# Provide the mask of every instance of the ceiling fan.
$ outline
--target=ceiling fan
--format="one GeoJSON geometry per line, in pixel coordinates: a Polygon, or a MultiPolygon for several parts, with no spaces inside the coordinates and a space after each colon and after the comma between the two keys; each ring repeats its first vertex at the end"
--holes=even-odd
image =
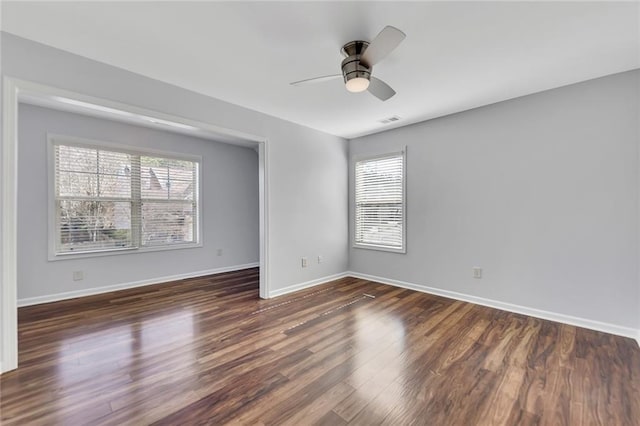
{"type": "Polygon", "coordinates": [[[406,36],[403,32],[392,26],[387,26],[370,42],[359,40],[348,42],[341,48],[341,52],[345,57],[341,64],[342,74],[329,75],[293,82],[289,84],[298,86],[323,82],[343,77],[346,88],[349,92],[357,93],[367,90],[382,101],[386,101],[397,93],[390,86],[381,80],[372,76],[373,66],[382,60],[398,46],[406,36]]]}

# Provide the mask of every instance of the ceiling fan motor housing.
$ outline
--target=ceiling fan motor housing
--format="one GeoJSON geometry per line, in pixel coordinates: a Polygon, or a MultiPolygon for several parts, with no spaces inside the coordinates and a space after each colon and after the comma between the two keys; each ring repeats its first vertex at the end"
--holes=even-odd
{"type": "Polygon", "coordinates": [[[365,41],[353,41],[346,44],[342,47],[341,52],[345,57],[341,65],[345,84],[350,80],[357,78],[364,78],[369,80],[372,72],[372,67],[368,67],[361,63],[360,60],[361,56],[369,45],[369,43],[365,41]]]}

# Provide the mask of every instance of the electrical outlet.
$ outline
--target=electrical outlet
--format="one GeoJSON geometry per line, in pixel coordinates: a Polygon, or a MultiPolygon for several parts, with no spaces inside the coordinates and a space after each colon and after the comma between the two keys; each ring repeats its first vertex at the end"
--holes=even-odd
{"type": "Polygon", "coordinates": [[[74,281],[78,281],[83,280],[84,277],[83,272],[84,271],[74,271],[73,274],[73,279],[74,281]]]}
{"type": "Polygon", "coordinates": [[[222,256],[223,254],[223,250],[222,248],[218,248],[216,252],[217,256],[222,256]]]}
{"type": "Polygon", "coordinates": [[[472,268],[473,274],[473,278],[477,279],[481,279],[482,277],[482,268],[478,267],[474,267],[472,268]]]}
{"type": "Polygon", "coordinates": [[[306,268],[308,265],[308,259],[306,257],[302,257],[301,260],[301,266],[302,268],[306,268]]]}
{"type": "Polygon", "coordinates": [[[319,264],[323,262],[323,257],[322,255],[318,255],[317,258],[317,263],[319,264]]]}

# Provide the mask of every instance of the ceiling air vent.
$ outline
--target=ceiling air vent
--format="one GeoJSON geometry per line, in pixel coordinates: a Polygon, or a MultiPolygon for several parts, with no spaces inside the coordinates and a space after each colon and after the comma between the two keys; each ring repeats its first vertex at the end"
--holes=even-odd
{"type": "Polygon", "coordinates": [[[400,117],[398,116],[392,116],[387,118],[379,120],[379,122],[383,124],[387,124],[395,122],[400,120],[400,117]]]}

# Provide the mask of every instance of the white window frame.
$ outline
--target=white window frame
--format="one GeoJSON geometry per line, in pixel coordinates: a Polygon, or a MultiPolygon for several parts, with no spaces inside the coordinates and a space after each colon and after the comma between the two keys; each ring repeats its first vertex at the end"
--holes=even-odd
{"type": "Polygon", "coordinates": [[[144,148],[140,148],[111,142],[82,138],[73,136],[53,134],[47,134],[48,198],[48,260],[51,261],[139,253],[196,248],[203,247],[203,181],[202,177],[203,171],[203,165],[202,156],[144,148]],[[151,155],[179,160],[191,161],[198,163],[197,190],[197,217],[194,223],[196,241],[191,243],[182,243],[173,245],[128,247],[107,249],[92,250],[75,253],[56,253],[56,242],[58,237],[56,204],[55,153],[55,145],[61,145],[94,148],[99,148],[137,155],[151,155]]]}
{"type": "Polygon", "coordinates": [[[355,248],[406,254],[407,240],[407,186],[407,163],[406,146],[401,151],[391,152],[371,156],[355,157],[352,164],[353,178],[353,220],[352,247],[355,248]],[[356,190],[356,166],[359,162],[392,157],[402,156],[402,243],[402,247],[398,248],[374,244],[360,243],[356,241],[356,222],[357,218],[356,211],[357,207],[355,194],[356,190]]]}

